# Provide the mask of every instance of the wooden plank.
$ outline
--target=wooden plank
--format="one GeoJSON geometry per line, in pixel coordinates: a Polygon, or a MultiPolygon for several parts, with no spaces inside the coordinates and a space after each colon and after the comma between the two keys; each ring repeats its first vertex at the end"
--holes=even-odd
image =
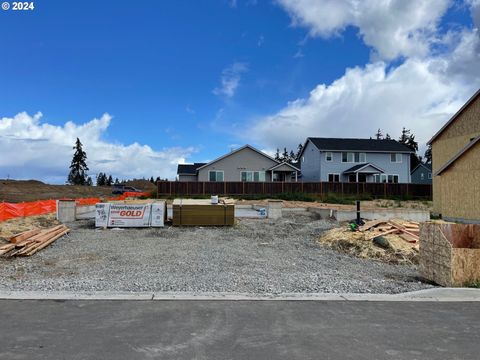
{"type": "Polygon", "coordinates": [[[412,236],[413,237],[418,239],[418,236],[412,232],[409,231],[404,228],[401,227],[396,224],[397,223],[390,222],[392,225],[393,226],[402,232],[412,236]]]}
{"type": "Polygon", "coordinates": [[[15,248],[15,244],[6,244],[0,247],[0,255],[1,255],[5,254],[9,252],[15,248]]]}
{"type": "Polygon", "coordinates": [[[418,241],[419,240],[415,238],[410,235],[403,233],[398,236],[409,243],[417,243],[418,241]]]}
{"type": "Polygon", "coordinates": [[[364,225],[360,226],[358,230],[361,231],[366,231],[374,227],[383,223],[387,223],[387,220],[373,220],[371,221],[367,221],[364,225]]]}
{"type": "Polygon", "coordinates": [[[379,236],[382,236],[397,232],[398,232],[398,229],[393,229],[380,233],[378,233],[367,238],[367,240],[371,240],[379,236]]]}
{"type": "Polygon", "coordinates": [[[28,230],[18,234],[14,235],[8,239],[12,243],[18,243],[27,239],[37,234],[42,230],[40,229],[34,229],[32,230],[28,230]]]}
{"type": "Polygon", "coordinates": [[[56,235],[47,241],[43,242],[40,246],[27,253],[26,252],[26,256],[30,256],[41,250],[49,245],[55,241],[59,238],[67,234],[67,233],[71,230],[67,228],[67,229],[60,233],[56,235]]]}

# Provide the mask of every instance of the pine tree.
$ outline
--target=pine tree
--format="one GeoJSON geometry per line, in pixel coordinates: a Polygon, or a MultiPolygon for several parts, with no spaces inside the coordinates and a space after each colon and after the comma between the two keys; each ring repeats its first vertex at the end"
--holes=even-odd
{"type": "Polygon", "coordinates": [[[380,140],[383,139],[383,135],[380,128],[377,131],[377,133],[375,135],[376,140],[380,140]]]}
{"type": "Polygon", "coordinates": [[[391,140],[391,136],[387,133],[385,136],[385,140],[391,140]]]}
{"type": "Polygon", "coordinates": [[[280,161],[280,153],[279,148],[276,149],[275,160],[280,161]]]}
{"type": "Polygon", "coordinates": [[[117,185],[119,184],[119,179],[117,178],[115,178],[115,180],[114,184],[117,185]]]}
{"type": "Polygon", "coordinates": [[[160,176],[159,178],[158,176],[155,181],[155,184],[159,184],[157,183],[161,181],[161,180],[160,176]]]}
{"type": "Polygon", "coordinates": [[[282,162],[288,161],[289,157],[289,154],[285,146],[283,152],[281,156],[281,161],[284,161],[282,162]]]}
{"type": "Polygon", "coordinates": [[[89,175],[86,181],[86,185],[89,186],[93,186],[93,182],[91,177],[89,175]]]}
{"type": "Polygon", "coordinates": [[[99,172],[97,176],[96,185],[99,186],[103,186],[105,185],[104,174],[101,172],[99,172]]]}
{"type": "Polygon", "coordinates": [[[111,176],[110,174],[106,181],[106,185],[108,186],[112,186],[113,182],[112,174],[111,176]]]}
{"type": "Polygon", "coordinates": [[[415,141],[415,135],[411,133],[412,132],[404,127],[402,129],[402,133],[399,139],[399,142],[404,144],[414,152],[410,157],[410,163],[411,169],[409,170],[413,170],[421,161],[418,155],[417,156],[418,146],[418,142],[415,141]]]}
{"type": "Polygon", "coordinates": [[[296,158],[296,156],[294,152],[292,151],[294,150],[291,150],[289,156],[288,162],[291,163],[295,162],[296,158]]]}
{"type": "Polygon", "coordinates": [[[427,164],[431,164],[432,162],[432,148],[431,144],[429,144],[424,154],[425,162],[427,164]]]}
{"type": "Polygon", "coordinates": [[[303,148],[303,144],[300,143],[297,148],[297,151],[295,160],[298,161],[300,160],[300,156],[302,152],[303,148]]]}
{"type": "Polygon", "coordinates": [[[153,175],[150,179],[150,181],[153,185],[155,182],[153,175]]]}
{"type": "Polygon", "coordinates": [[[68,183],[72,185],[85,185],[87,181],[87,173],[86,173],[89,169],[86,163],[87,156],[85,151],[83,151],[82,144],[79,138],[77,137],[75,145],[73,148],[75,150],[70,167],[70,171],[68,177],[68,183]]]}

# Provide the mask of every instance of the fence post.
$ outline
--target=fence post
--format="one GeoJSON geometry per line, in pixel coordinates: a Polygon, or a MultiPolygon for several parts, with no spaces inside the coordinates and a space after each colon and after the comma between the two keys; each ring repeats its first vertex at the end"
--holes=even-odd
{"type": "Polygon", "coordinates": [[[245,195],[245,182],[242,181],[242,195],[245,195]]]}
{"type": "Polygon", "coordinates": [[[282,181],[281,185],[282,183],[282,193],[284,193],[284,181],[282,181]]]}
{"type": "Polygon", "coordinates": [[[342,197],[344,197],[344,182],[341,182],[341,189],[342,197]]]}
{"type": "Polygon", "coordinates": [[[265,182],[262,182],[262,195],[265,195],[265,182]]]}
{"type": "Polygon", "coordinates": [[[384,197],[386,200],[387,196],[387,184],[388,183],[384,182],[384,197]]]}
{"type": "Polygon", "coordinates": [[[172,194],[172,182],[169,182],[169,187],[170,197],[172,194]]]}
{"type": "Polygon", "coordinates": [[[407,182],[406,187],[406,196],[408,197],[410,195],[409,192],[409,185],[407,182]]]}

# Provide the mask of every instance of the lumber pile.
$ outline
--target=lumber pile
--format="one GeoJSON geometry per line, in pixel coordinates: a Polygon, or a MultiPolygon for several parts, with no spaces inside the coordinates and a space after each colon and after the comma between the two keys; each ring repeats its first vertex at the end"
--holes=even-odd
{"type": "Polygon", "coordinates": [[[45,229],[41,229],[29,230],[15,235],[10,238],[8,243],[0,246],[0,255],[6,254],[10,257],[15,256],[30,256],[43,249],[48,246],[56,240],[71,231],[64,225],[59,225],[45,229]]]}
{"type": "Polygon", "coordinates": [[[391,220],[375,220],[366,222],[363,226],[358,227],[358,231],[365,233],[367,239],[370,240],[380,236],[391,234],[398,234],[400,238],[404,240],[409,243],[416,244],[419,240],[419,223],[413,221],[391,220]]]}

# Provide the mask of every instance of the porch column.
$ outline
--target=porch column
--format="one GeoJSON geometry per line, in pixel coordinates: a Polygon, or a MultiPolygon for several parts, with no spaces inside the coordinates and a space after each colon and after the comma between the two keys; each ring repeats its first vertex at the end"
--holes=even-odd
{"type": "Polygon", "coordinates": [[[295,182],[298,182],[298,173],[299,172],[295,171],[295,182]]]}
{"type": "Polygon", "coordinates": [[[356,176],[356,181],[358,184],[359,179],[358,174],[359,174],[357,171],[356,176]]]}

